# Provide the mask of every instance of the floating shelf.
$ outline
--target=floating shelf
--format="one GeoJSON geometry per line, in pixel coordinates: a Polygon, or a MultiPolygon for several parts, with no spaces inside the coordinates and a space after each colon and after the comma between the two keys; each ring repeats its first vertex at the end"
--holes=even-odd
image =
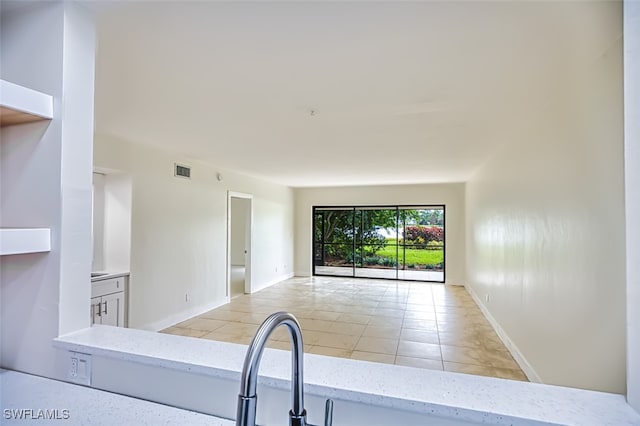
{"type": "Polygon", "coordinates": [[[46,228],[31,228],[27,229],[7,228],[2,228],[0,231],[0,255],[9,255],[30,253],[47,252],[51,251],[51,244],[50,229],[46,228]]]}
{"type": "Polygon", "coordinates": [[[49,120],[53,118],[53,97],[0,79],[0,127],[43,120],[49,120]]]}

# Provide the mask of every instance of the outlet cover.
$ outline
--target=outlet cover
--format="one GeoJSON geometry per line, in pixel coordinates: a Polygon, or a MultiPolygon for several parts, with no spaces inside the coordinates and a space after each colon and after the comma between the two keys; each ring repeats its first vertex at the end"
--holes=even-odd
{"type": "Polygon", "coordinates": [[[69,368],[67,378],[69,382],[90,386],[91,384],[91,355],[82,353],[73,352],[69,351],[69,368]]]}

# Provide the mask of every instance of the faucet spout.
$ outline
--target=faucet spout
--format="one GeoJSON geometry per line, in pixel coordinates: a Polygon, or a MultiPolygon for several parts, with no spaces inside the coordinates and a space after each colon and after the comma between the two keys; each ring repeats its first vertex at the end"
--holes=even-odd
{"type": "Polygon", "coordinates": [[[256,422],[257,394],[257,379],[259,366],[266,343],[273,331],[281,325],[285,325],[291,337],[292,349],[291,362],[292,360],[291,395],[290,426],[307,426],[306,413],[304,406],[303,383],[303,345],[301,328],[297,320],[292,314],[284,312],[277,312],[269,316],[259,328],[250,345],[244,361],[240,390],[238,400],[236,426],[255,426],[256,422]]]}

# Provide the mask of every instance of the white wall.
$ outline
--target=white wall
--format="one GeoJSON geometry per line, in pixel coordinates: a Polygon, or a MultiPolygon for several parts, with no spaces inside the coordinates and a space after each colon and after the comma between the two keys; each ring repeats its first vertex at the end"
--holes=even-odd
{"type": "Polygon", "coordinates": [[[51,340],[61,334],[89,326],[88,301],[90,294],[89,276],[91,260],[91,171],[93,120],[93,88],[95,37],[93,21],[78,4],[37,2],[8,11],[3,9],[1,19],[1,46],[2,78],[54,96],[54,117],[51,121],[3,128],[0,160],[1,227],[51,227],[51,253],[1,257],[0,277],[2,345],[0,363],[3,367],[51,377],[55,375],[51,340]]]}
{"type": "Polygon", "coordinates": [[[100,173],[93,173],[93,198],[92,221],[92,243],[93,247],[91,271],[100,271],[104,269],[104,242],[105,208],[105,190],[104,186],[105,176],[100,173]]]}
{"type": "Polygon", "coordinates": [[[100,170],[100,173],[93,173],[93,184],[94,188],[93,203],[93,254],[92,271],[123,272],[128,272],[130,268],[131,226],[131,192],[132,188],[131,179],[127,174],[113,170],[100,170]]]}
{"type": "Polygon", "coordinates": [[[110,171],[105,175],[104,198],[104,271],[129,271],[131,254],[131,221],[132,185],[131,178],[128,174],[110,171]]]}
{"type": "Polygon", "coordinates": [[[640,222],[640,2],[632,1],[625,1],[624,6],[624,54],[625,138],[625,157],[626,215],[627,237],[626,242],[627,276],[627,396],[628,402],[640,413],[640,264],[638,260],[640,256],[640,222]]]}
{"type": "Polygon", "coordinates": [[[157,330],[228,301],[226,276],[227,254],[227,190],[253,194],[253,211],[252,292],[291,276],[293,261],[293,194],[291,189],[222,170],[223,180],[219,182],[216,177],[217,170],[179,155],[124,141],[104,135],[96,135],[94,162],[96,167],[120,170],[129,175],[132,183],[131,222],[130,306],[129,321],[130,327],[157,330]],[[173,177],[174,162],[191,165],[191,180],[173,177]],[[191,302],[184,300],[188,293],[191,302]]]}
{"type": "Polygon", "coordinates": [[[466,186],[467,228],[467,278],[469,286],[518,350],[529,366],[542,382],[625,394],[625,284],[622,87],[622,44],[620,39],[594,61],[579,68],[543,109],[529,115],[512,133],[501,150],[473,176],[466,186]]]}
{"type": "Polygon", "coordinates": [[[312,206],[367,205],[437,205],[444,204],[446,208],[445,226],[446,238],[446,284],[462,285],[465,281],[465,257],[464,184],[453,183],[451,184],[423,185],[400,185],[349,187],[301,188],[295,189],[295,224],[296,228],[295,245],[296,249],[295,270],[297,276],[310,276],[312,272],[312,206]]]}

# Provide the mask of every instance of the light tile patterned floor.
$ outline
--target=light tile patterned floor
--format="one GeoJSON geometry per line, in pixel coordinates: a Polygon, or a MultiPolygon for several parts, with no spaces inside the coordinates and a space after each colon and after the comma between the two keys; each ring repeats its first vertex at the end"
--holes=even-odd
{"type": "MultiPolygon", "coordinates": [[[[294,314],[302,326],[305,352],[330,356],[519,380],[527,379],[464,287],[414,282],[321,277],[290,279],[251,295],[243,295],[232,299],[231,303],[163,330],[167,333],[244,344],[249,344],[258,327],[269,314],[278,311],[287,311],[294,314]]],[[[268,347],[290,350],[289,338],[284,329],[274,331],[268,347]]]]}

